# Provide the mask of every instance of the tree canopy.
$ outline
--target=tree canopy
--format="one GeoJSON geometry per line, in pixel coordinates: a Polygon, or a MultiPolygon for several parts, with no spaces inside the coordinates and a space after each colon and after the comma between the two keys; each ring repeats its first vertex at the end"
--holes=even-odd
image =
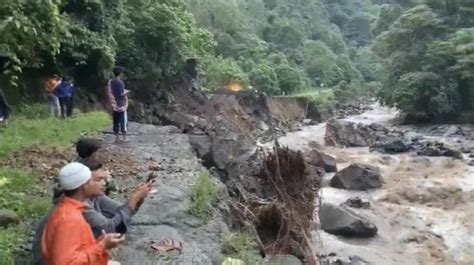
{"type": "Polygon", "coordinates": [[[472,5],[470,1],[434,0],[424,0],[423,2],[413,6],[400,13],[400,7],[394,6],[383,6],[385,17],[378,17],[373,33],[381,31],[374,42],[374,50],[380,57],[385,58],[384,63],[383,87],[380,92],[380,97],[383,103],[395,107],[411,115],[429,120],[439,120],[456,116],[461,112],[473,109],[474,97],[473,82],[474,59],[473,55],[474,47],[474,22],[465,13],[472,5]],[[394,19],[399,14],[398,18],[394,19]]]}

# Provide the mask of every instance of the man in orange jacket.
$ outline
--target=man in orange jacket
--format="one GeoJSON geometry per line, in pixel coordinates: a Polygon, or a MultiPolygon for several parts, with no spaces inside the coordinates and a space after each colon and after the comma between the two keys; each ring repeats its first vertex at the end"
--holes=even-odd
{"type": "Polygon", "coordinates": [[[108,255],[106,250],[114,248],[124,242],[124,236],[119,234],[104,234],[97,240],[94,239],[93,233],[89,225],[83,217],[84,202],[86,199],[99,196],[103,194],[105,190],[105,179],[91,179],[92,172],[87,167],[79,163],[70,163],[61,169],[59,175],[59,184],[64,191],[64,195],[59,204],[50,217],[45,227],[42,238],[42,255],[47,265],[61,265],[72,264],[95,265],[107,265],[108,261],[108,255]]]}

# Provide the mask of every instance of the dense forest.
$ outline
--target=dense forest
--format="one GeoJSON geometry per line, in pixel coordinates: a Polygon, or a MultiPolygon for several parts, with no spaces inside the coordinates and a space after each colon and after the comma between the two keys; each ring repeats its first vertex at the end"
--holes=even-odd
{"type": "Polygon", "coordinates": [[[0,58],[4,65],[3,80],[11,96],[24,101],[41,92],[38,81],[55,72],[73,76],[77,85],[93,90],[102,88],[114,65],[126,67],[128,77],[137,80],[167,80],[179,71],[187,58],[197,57],[201,64],[202,89],[207,90],[218,90],[233,82],[238,82],[245,88],[275,95],[290,94],[322,88],[332,89],[340,101],[359,95],[377,93],[382,103],[421,118],[449,118],[473,109],[474,28],[474,2],[469,0],[303,0],[294,1],[274,0],[7,0],[0,0],[0,58]]]}

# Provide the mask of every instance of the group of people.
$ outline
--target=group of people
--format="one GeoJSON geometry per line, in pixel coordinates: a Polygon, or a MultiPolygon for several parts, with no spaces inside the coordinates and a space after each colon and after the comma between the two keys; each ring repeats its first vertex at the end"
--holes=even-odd
{"type": "Polygon", "coordinates": [[[56,117],[60,116],[64,118],[72,116],[73,110],[74,86],[72,79],[69,77],[60,78],[59,75],[55,74],[50,78],[46,81],[45,88],[48,98],[51,114],[56,117]]]}
{"type": "Polygon", "coordinates": [[[58,265],[67,264],[104,265],[109,264],[109,257],[106,250],[114,248],[123,243],[132,218],[150,193],[154,180],[150,179],[138,186],[131,195],[126,204],[121,204],[113,200],[106,195],[106,181],[108,174],[100,160],[98,155],[101,149],[100,141],[94,139],[82,139],[76,145],[78,156],[75,161],[68,164],[59,171],[58,183],[54,188],[52,209],[42,218],[37,227],[33,244],[33,256],[35,265],[58,265]]]}
{"type": "MultiPolygon", "coordinates": [[[[128,101],[128,95],[130,91],[125,89],[124,78],[125,78],[123,68],[117,67],[113,71],[114,77],[107,82],[106,92],[109,110],[112,112],[113,124],[113,130],[116,136],[116,142],[127,141],[126,135],[127,131],[128,115],[127,117],[128,101]],[[119,138],[122,133],[123,139],[119,138]]],[[[53,75],[45,84],[45,89],[48,95],[48,101],[52,115],[59,117],[60,115],[64,118],[72,116],[74,97],[74,85],[71,78],[62,78],[57,75],[53,75]]]]}

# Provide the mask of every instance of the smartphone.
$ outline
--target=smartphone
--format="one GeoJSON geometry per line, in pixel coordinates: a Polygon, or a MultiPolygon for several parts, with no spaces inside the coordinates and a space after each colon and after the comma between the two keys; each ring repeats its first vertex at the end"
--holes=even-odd
{"type": "Polygon", "coordinates": [[[147,183],[152,181],[153,183],[157,177],[152,171],[148,176],[146,183],[147,181],[147,183]]]}

